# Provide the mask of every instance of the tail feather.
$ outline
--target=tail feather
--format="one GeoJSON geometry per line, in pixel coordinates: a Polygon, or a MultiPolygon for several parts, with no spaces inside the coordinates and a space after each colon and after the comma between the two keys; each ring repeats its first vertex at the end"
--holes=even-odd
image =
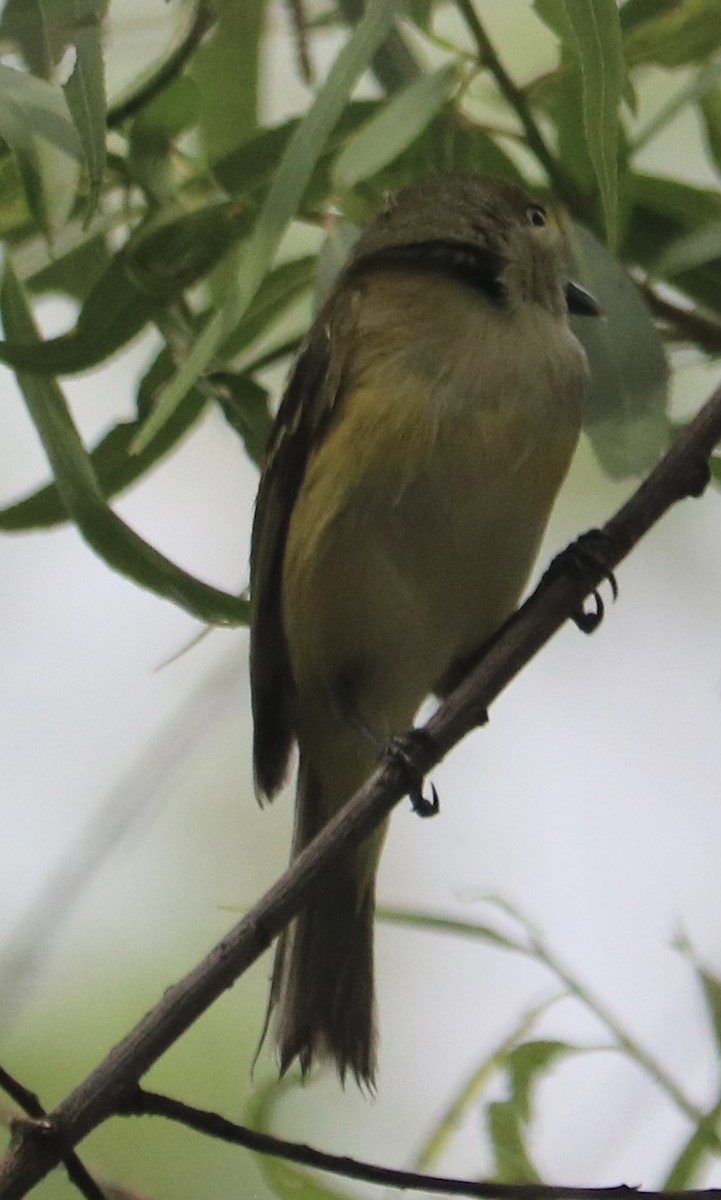
{"type": "MultiPolygon", "coordinates": [[[[373,1089],[376,1063],[376,1046],[373,953],[373,930],[375,895],[375,867],[381,839],[377,835],[331,868],[303,911],[280,936],[274,964],[270,998],[271,1023],[283,1073],[296,1058],[304,1075],[317,1062],[332,1062],[343,1082],[350,1072],[361,1086],[373,1089]]],[[[299,776],[298,820],[294,842],[294,856],[313,838],[322,823],[319,788],[302,767],[299,776]]]]}
{"type": "Polygon", "coordinates": [[[373,926],[374,892],[372,883],[361,896],[352,868],[333,870],[331,877],[282,937],[276,954],[271,991],[271,1005],[276,1008],[275,1033],[282,1072],[297,1058],[304,1075],[315,1062],[333,1062],[342,1081],[350,1071],[359,1084],[372,1088],[375,1072],[375,1033],[373,963],[373,926]]]}

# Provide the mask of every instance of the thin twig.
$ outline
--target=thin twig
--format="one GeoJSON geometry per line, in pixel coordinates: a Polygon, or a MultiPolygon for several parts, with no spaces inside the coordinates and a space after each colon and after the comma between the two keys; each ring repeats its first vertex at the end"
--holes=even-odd
{"type": "Polygon", "coordinates": [[[377,1185],[452,1195],[510,1200],[637,1200],[721,1200],[721,1189],[690,1190],[676,1193],[647,1191],[625,1185],[597,1188],[544,1185],[535,1183],[514,1184],[453,1178],[391,1168],[321,1151],[307,1145],[288,1141],[238,1125],[212,1112],[205,1111],[163,1095],[138,1089],[127,1108],[128,1115],[154,1114],[162,1116],[225,1142],[243,1146],[257,1152],[377,1185]]]}
{"type": "MultiPolygon", "coordinates": [[[[0,1086],[22,1111],[40,1125],[46,1120],[47,1115],[37,1095],[14,1078],[10,1073],[0,1066],[0,1086]]],[[[62,1154],[61,1160],[70,1180],[87,1200],[105,1200],[104,1193],[89,1173],[73,1149],[62,1154]]],[[[20,1123],[16,1118],[10,1125],[14,1132],[20,1123]]]]}
{"type": "Polygon", "coordinates": [[[667,323],[671,330],[684,339],[711,353],[721,353],[721,321],[692,307],[676,303],[660,294],[646,278],[640,285],[646,300],[653,313],[667,323]]]}
{"type": "MultiPolygon", "coordinates": [[[[141,1078],[160,1057],[263,952],[312,895],[334,860],[364,839],[382,821],[405,794],[408,785],[407,772],[395,758],[384,763],[318,835],[256,905],[190,973],[166,991],[159,1002],[47,1119],[55,1135],[51,1140],[19,1135],[0,1165],[0,1200],[18,1200],[58,1162],[64,1149],[76,1143],[123,1106],[141,1078]]],[[[721,385],[642,485],[598,535],[604,552],[598,561],[587,555],[584,575],[571,568],[579,559],[570,555],[568,571],[560,565],[548,574],[459,687],[441,704],[417,741],[419,771],[427,772],[484,719],[487,707],[570,616],[577,620],[584,601],[671,506],[687,495],[700,495],[708,480],[708,458],[721,436],[721,385]]]]}
{"type": "Polygon", "coordinates": [[[307,32],[307,17],[303,5],[303,0],[288,0],[288,8],[293,28],[294,43],[299,71],[303,81],[307,86],[312,86],[314,79],[314,72],[309,51],[307,32]]]}
{"type": "MultiPolygon", "coordinates": [[[[574,997],[597,1017],[614,1039],[617,1048],[621,1050],[644,1071],[695,1126],[695,1136],[702,1137],[707,1145],[718,1154],[721,1149],[721,1139],[715,1127],[715,1108],[706,1113],[691,1102],[658,1060],[649,1053],[588,988],[566,968],[532,926],[528,919],[514,907],[502,902],[500,908],[522,925],[529,940],[527,944],[504,936],[490,943],[494,949],[508,950],[523,955],[544,966],[564,985],[565,993],[574,997]]],[[[413,927],[417,929],[464,937],[489,943],[488,928],[473,922],[429,913],[412,913],[400,909],[384,908],[379,915],[386,921],[413,927]]]]}
{"type": "Polygon", "coordinates": [[[526,142],[542,166],[559,197],[563,199],[580,214],[587,206],[586,201],[550,151],[534,118],[524,92],[515,84],[502,63],[470,0],[456,0],[457,6],[476,43],[480,63],[487,68],[494,78],[501,93],[517,116],[524,131],[526,142]]]}

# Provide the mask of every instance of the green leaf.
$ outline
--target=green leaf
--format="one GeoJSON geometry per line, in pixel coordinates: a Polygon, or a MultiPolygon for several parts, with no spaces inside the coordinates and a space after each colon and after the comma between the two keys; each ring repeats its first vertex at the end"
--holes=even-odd
{"type": "Polygon", "coordinates": [[[205,152],[210,159],[220,156],[237,144],[239,131],[250,133],[257,124],[259,62],[266,0],[244,0],[240,3],[224,3],[217,6],[217,20],[212,31],[200,45],[193,59],[192,71],[200,86],[200,132],[205,152]]]}
{"type": "MultiPolygon", "coordinates": [[[[662,177],[633,174],[627,180],[627,190],[630,212],[626,237],[627,251],[632,260],[650,270],[671,243],[705,226],[721,221],[721,197],[716,189],[701,188],[662,177]]],[[[721,311],[721,261],[710,261],[699,267],[682,272],[675,277],[674,283],[696,301],[713,311],[721,311]]]]}
{"type": "Polygon", "coordinates": [[[104,360],[139,333],[157,309],[157,302],[140,287],[130,274],[126,256],[120,255],[115,257],[90,292],[80,311],[76,326],[67,334],[43,342],[32,336],[25,343],[11,339],[0,341],[0,360],[15,368],[50,374],[71,374],[86,370],[104,360]]]}
{"type": "MultiPolygon", "coordinates": [[[[700,1183],[702,1169],[711,1158],[717,1158],[717,1149],[711,1142],[706,1128],[701,1125],[696,1127],[675,1159],[665,1178],[660,1185],[664,1193],[677,1193],[687,1190],[700,1183]]],[[[721,1099],[719,1099],[707,1115],[706,1120],[709,1127],[717,1129],[721,1120],[721,1099]]]]}
{"type": "Polygon", "coordinates": [[[31,216],[16,157],[12,154],[0,148],[0,237],[6,237],[29,224],[31,216]]]}
{"type": "MultiPolygon", "coordinates": [[[[83,233],[69,241],[67,250],[60,250],[64,237],[59,238],[57,253],[31,274],[24,278],[24,285],[34,296],[50,292],[64,294],[77,300],[81,306],[92,289],[110,265],[111,257],[105,236],[100,233],[93,234],[83,233]]],[[[71,225],[65,230],[68,234],[73,229],[71,225]]]]}
{"type": "Polygon", "coordinates": [[[562,997],[556,996],[528,1010],[506,1038],[479,1063],[475,1065],[437,1120],[435,1126],[427,1136],[415,1159],[414,1169],[427,1172],[432,1169],[445,1150],[471,1106],[475,1104],[478,1096],[489,1083],[494,1074],[507,1063],[509,1053],[525,1039],[540,1017],[562,997]]]}
{"type": "MultiPolygon", "coordinates": [[[[87,542],[108,565],[142,586],[179,605],[203,621],[224,625],[246,624],[248,619],[248,603],[242,598],[225,593],[192,577],[162,555],[136,534],[107,506],[89,457],[72,422],[63,393],[54,380],[21,370],[16,377],[53,471],[63,505],[87,542]]],[[[6,260],[0,297],[3,321],[12,337],[29,341],[36,333],[31,313],[10,261],[6,260]]]]}
{"type": "Polygon", "coordinates": [[[533,0],[532,6],[538,17],[557,37],[564,49],[575,55],[576,51],[576,41],[572,24],[565,6],[564,0],[533,0]]]}
{"type": "Polygon", "coordinates": [[[583,120],[588,150],[600,191],[608,240],[613,247],[616,243],[618,226],[618,169],[619,111],[627,80],[617,5],[616,0],[561,0],[563,11],[572,32],[573,51],[581,70],[583,120]]]}
{"type": "Polygon", "coordinates": [[[656,463],[670,442],[670,424],[666,410],[669,373],[661,338],[636,286],[624,270],[590,232],[580,226],[574,226],[569,237],[575,272],[600,304],[604,316],[596,319],[574,318],[573,326],[589,357],[590,380],[586,402],[586,428],[599,461],[612,478],[622,478],[643,474],[656,463]]]}
{"type": "MultiPolygon", "coordinates": [[[[718,1144],[716,1135],[721,1119],[721,1096],[717,1096],[715,1103],[709,1109],[701,1122],[697,1123],[681,1150],[677,1155],[662,1185],[664,1191],[680,1191],[691,1188],[700,1178],[702,1170],[710,1158],[717,1156],[718,1144]]],[[[706,969],[700,961],[693,947],[682,934],[676,940],[675,945],[694,970],[705,999],[716,1045],[716,1058],[721,1060],[721,980],[706,969]]]]}
{"type": "Polygon", "coordinates": [[[702,61],[712,56],[721,44],[721,7],[716,0],[667,0],[663,3],[626,4],[622,11],[622,20],[626,58],[630,67],[643,63],[652,63],[667,67],[676,67],[692,62],[702,61]]]}
{"type": "Polygon", "coordinates": [[[87,224],[97,209],[106,163],[106,106],[104,61],[101,37],[101,19],[107,7],[107,0],[69,0],[77,18],[67,26],[66,35],[74,47],[76,57],[72,73],[62,88],[82,146],[88,175],[88,196],[85,214],[87,224]]]}
{"type": "Polygon", "coordinates": [[[77,132],[70,118],[67,102],[61,88],[0,63],[0,135],[12,150],[16,157],[30,212],[41,229],[50,239],[66,223],[74,204],[79,181],[82,150],[77,132]]]}
{"type": "Polygon", "coordinates": [[[394,95],[384,106],[347,140],[334,165],[331,176],[333,184],[340,189],[352,188],[357,182],[368,178],[394,159],[418,137],[444,105],[457,81],[456,66],[446,65],[434,73],[421,76],[394,95]]]}
{"type": "Polygon", "coordinates": [[[288,224],[296,212],[329,136],[340,117],[351,90],[393,25],[396,15],[402,11],[402,0],[370,0],[363,17],[339,54],[308,113],[293,133],[278,167],[244,256],[242,273],[226,298],[223,308],[208,323],[165,393],[138,442],[137,449],[153,436],[211,361],[230,331],[239,324],[268,268],[288,224]]]}
{"type": "Polygon", "coordinates": [[[250,458],[260,467],[263,462],[273,422],[268,403],[269,397],[267,390],[246,376],[222,372],[212,376],[217,399],[229,424],[240,436],[250,458]]]}
{"type": "Polygon", "coordinates": [[[379,919],[397,924],[410,925],[415,928],[467,937],[473,940],[478,940],[496,948],[508,949],[526,955],[530,953],[529,948],[524,944],[499,932],[492,927],[474,922],[469,922],[437,916],[432,914],[416,912],[382,906],[378,909],[376,914],[379,919]]]}
{"type": "Polygon", "coordinates": [[[486,1111],[486,1121],[495,1163],[494,1176],[498,1181],[517,1184],[524,1183],[541,1183],[541,1178],[531,1159],[526,1145],[524,1128],[511,1101],[503,1101],[490,1104],[486,1111]]]}
{"type": "Polygon", "coordinates": [[[241,211],[237,201],[213,204],[195,212],[149,226],[115,257],[89,293],[80,311],[75,328],[67,334],[44,342],[33,340],[26,344],[0,340],[0,360],[13,367],[54,374],[70,374],[89,369],[107,358],[139,333],[146,324],[159,314],[165,304],[210,271],[229,248],[246,233],[250,225],[250,214],[241,211]]]}
{"type": "MultiPolygon", "coordinates": [[[[212,164],[213,173],[221,185],[229,194],[245,198],[262,198],[273,181],[280,161],[301,123],[301,118],[294,118],[276,126],[271,126],[243,139],[234,148],[212,164]]],[[[350,135],[381,107],[381,102],[374,100],[358,100],[349,102],[327,140],[325,146],[316,163],[304,199],[304,204],[312,205],[327,195],[330,188],[329,173],[334,156],[350,135]]]]}
{"type": "Polygon", "coordinates": [[[523,1043],[513,1048],[506,1056],[505,1065],[509,1086],[509,1096],[507,1100],[489,1105],[486,1115],[495,1161],[495,1176],[499,1181],[514,1182],[540,1182],[540,1177],[531,1159],[527,1146],[527,1129],[533,1115],[532,1091],[542,1075],[561,1058],[580,1051],[577,1047],[559,1041],[537,1040],[523,1043]]]}
{"type": "Polygon", "coordinates": [[[721,86],[717,85],[710,88],[701,96],[699,105],[703,120],[703,124],[707,146],[712,159],[718,171],[721,171],[721,86]]]}
{"type": "Polygon", "coordinates": [[[142,229],[133,239],[126,251],[130,271],[148,293],[164,299],[190,287],[210,272],[230,249],[247,236],[252,227],[253,210],[239,201],[215,201],[194,211],[169,218],[166,212],[142,229]]]}
{"type": "Polygon", "coordinates": [[[721,219],[703,226],[671,242],[650,269],[656,275],[672,279],[682,273],[716,260],[721,261],[721,219]]]}
{"type": "Polygon", "coordinates": [[[225,360],[233,359],[273,326],[311,287],[316,280],[318,261],[315,256],[306,256],[279,265],[263,281],[252,304],[237,327],[223,344],[219,357],[225,360]]]}

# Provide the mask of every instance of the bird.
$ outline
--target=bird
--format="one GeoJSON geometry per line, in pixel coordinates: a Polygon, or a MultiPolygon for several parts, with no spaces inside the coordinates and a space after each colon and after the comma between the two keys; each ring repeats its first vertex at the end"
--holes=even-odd
{"type": "MultiPolygon", "coordinates": [[[[459,172],[427,176],[388,196],[357,243],[314,322],[294,365],[271,432],[258,490],[251,543],[250,664],[255,785],[260,801],[274,797],[287,779],[294,745],[298,750],[295,820],[291,857],[297,856],[372,773],[381,747],[409,729],[424,698],[448,695],[468,662],[512,614],[526,585],[555,499],[579,438],[587,360],[569,324],[569,313],[596,314],[591,295],[567,276],[562,235],[550,212],[515,183],[482,174],[459,172]]],[[[375,880],[387,823],[331,864],[305,907],[280,936],[274,957],[268,1014],[282,1073],[297,1060],[304,1077],[315,1064],[331,1063],[343,1083],[351,1075],[363,1089],[375,1087],[377,1044],[373,968],[375,880]]]]}

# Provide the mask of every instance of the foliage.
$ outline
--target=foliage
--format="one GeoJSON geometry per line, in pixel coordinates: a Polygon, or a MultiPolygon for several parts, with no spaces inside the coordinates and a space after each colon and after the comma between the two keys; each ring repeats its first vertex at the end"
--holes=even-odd
{"type": "MultiPolygon", "coordinates": [[[[48,458],[50,479],[0,512],[0,530],[17,533],[74,521],[90,545],[110,566],[211,624],[245,623],[248,601],[201,582],[149,546],[112,511],[111,500],[159,466],[211,406],[217,406],[253,461],[260,461],[273,407],[265,370],[289,361],[346,227],[331,214],[336,208],[356,224],[369,216],[386,192],[430,171],[471,168],[504,176],[556,201],[576,273],[602,303],[606,321],[579,329],[593,366],[586,425],[600,462],[615,478],[642,474],[660,455],[672,435],[668,396],[670,367],[689,346],[711,360],[721,355],[721,33],[718,0],[518,0],[519,17],[536,31],[543,69],[514,80],[486,28],[488,0],[370,0],[364,9],[342,2],[296,4],[296,56],[306,99],[294,116],[274,124],[264,120],[263,96],[272,85],[263,50],[271,13],[264,0],[188,0],[167,10],[168,49],[120,98],[106,100],[103,40],[109,0],[7,0],[0,25],[9,60],[0,65],[0,231],[4,244],[0,360],[12,368],[48,458]],[[138,383],[134,418],[117,423],[90,449],[81,442],[63,393],[61,378],[104,367],[149,328],[158,346],[138,383]],[[706,182],[648,169],[648,151],[684,113],[693,115],[706,182]],[[77,317],[64,335],[42,340],[32,309],[48,293],[63,293],[77,305],[77,317]],[[666,98],[655,106],[644,89],[661,72],[666,98]]],[[[418,1159],[423,1167],[435,1162],[456,1123],[490,1081],[502,1079],[506,1095],[483,1106],[499,1179],[539,1178],[530,1145],[534,1092],[547,1072],[586,1048],[537,1034],[533,1011],[486,1062],[477,1064],[418,1159]]],[[[604,1024],[608,1044],[646,1069],[691,1122],[689,1137],[666,1176],[667,1187],[688,1187],[720,1144],[715,1128],[721,1101],[706,1115],[693,1108],[527,928],[525,942],[485,929],[454,930],[533,957],[604,1024]]],[[[721,984],[687,950],[718,1038],[721,984]]],[[[274,1188],[322,1194],[289,1168],[270,1168],[274,1188]]],[[[258,1124],[270,1119],[272,1102],[262,1095],[253,1116],[258,1124]]]]}
{"type": "Polygon", "coordinates": [[[482,4],[432,4],[371,3],[362,22],[346,16],[346,6],[311,7],[296,32],[298,59],[319,76],[322,38],[337,29],[345,45],[323,82],[307,81],[308,111],[279,125],[262,122],[263,44],[269,14],[261,0],[241,6],[196,0],[181,5],[171,48],[117,102],[105,105],[102,33],[108,0],[62,3],[6,4],[0,29],[22,65],[0,65],[1,226],[6,248],[5,329],[0,355],[44,403],[28,404],[51,463],[54,480],[0,512],[0,528],[17,532],[72,519],[108,563],[211,623],[245,622],[246,605],[174,567],[103,510],[114,496],[156,467],[193,428],[208,405],[219,406],[256,461],[270,420],[262,370],[294,349],[280,318],[315,290],[313,257],[288,258],[278,251],[286,229],[317,231],[333,203],[358,222],[372,212],[383,193],[427,171],[457,168],[492,171],[553,194],[567,223],[579,273],[600,298],[609,320],[593,330],[580,327],[595,368],[587,425],[606,470],[617,475],[640,473],[668,443],[666,356],[660,334],[626,272],[647,285],[667,284],[713,319],[702,332],[684,306],[668,332],[718,354],[721,201],[715,191],[644,171],[641,152],[685,106],[698,114],[713,171],[718,173],[721,111],[717,54],[721,38],[715,0],[685,0],[683,4],[605,0],[538,0],[523,13],[546,48],[550,67],[537,77],[513,82],[487,35],[482,4]],[[161,346],[137,389],[137,419],[112,427],[90,451],[75,437],[69,420],[48,422],[64,406],[58,378],[100,367],[152,326],[161,346]],[[68,332],[44,342],[33,330],[25,305],[50,291],[64,292],[80,305],[68,332]],[[637,90],[656,63],[679,74],[676,102],[638,122],[637,90]],[[370,73],[372,99],[352,98],[363,72],[370,73]],[[457,9],[453,37],[443,32],[451,8],[457,9]]]}

